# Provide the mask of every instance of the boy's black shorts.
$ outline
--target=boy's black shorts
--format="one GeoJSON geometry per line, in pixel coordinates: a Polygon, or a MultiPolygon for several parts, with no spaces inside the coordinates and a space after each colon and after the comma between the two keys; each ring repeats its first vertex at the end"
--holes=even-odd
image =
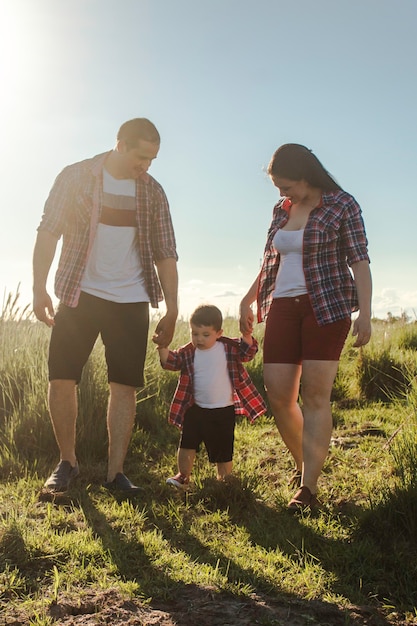
{"type": "Polygon", "coordinates": [[[184,418],[182,434],[180,441],[180,448],[182,448],[199,451],[200,443],[204,443],[211,463],[224,463],[232,461],[234,445],[235,415],[234,405],[225,407],[212,409],[202,408],[195,404],[186,411],[184,418]]]}
{"type": "Polygon", "coordinates": [[[71,308],[61,303],[58,308],[51,336],[48,365],[49,369],[49,380],[59,379],[80,381],[83,368],[93,348],[97,338],[100,334],[103,341],[108,372],[108,381],[135,387],[143,386],[143,374],[147,345],[149,322],[149,306],[148,302],[130,303],[116,303],[82,292],[77,307],[71,308]]]}

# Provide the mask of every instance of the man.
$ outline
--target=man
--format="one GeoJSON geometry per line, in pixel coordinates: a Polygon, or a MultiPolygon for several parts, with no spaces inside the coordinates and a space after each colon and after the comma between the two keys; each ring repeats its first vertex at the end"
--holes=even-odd
{"type": "Polygon", "coordinates": [[[146,118],[136,118],[125,123],[120,127],[115,148],[111,151],[66,167],[58,176],[46,202],[35,245],[33,258],[34,292],[33,310],[37,318],[52,328],[48,362],[49,374],[49,409],[56,439],[60,452],[60,462],[44,485],[44,490],[53,494],[65,492],[79,472],[75,449],[75,428],[77,413],[76,387],[80,380],[82,370],[92,350],[97,337],[101,335],[105,348],[110,393],[107,413],[108,445],[108,468],[106,488],[130,494],[140,490],[123,474],[123,466],[131,436],[136,412],[136,387],[142,386],[149,321],[149,304],[156,309],[160,300],[165,299],[166,313],[156,326],[154,342],[167,347],[172,339],[178,314],[177,301],[178,284],[176,243],[168,203],[162,187],[147,172],[160,147],[160,136],[154,125],[146,118]],[[55,316],[52,302],[46,288],[48,274],[55,255],[58,240],[62,237],[62,248],[55,280],[55,291],[60,302],[55,316]]]}

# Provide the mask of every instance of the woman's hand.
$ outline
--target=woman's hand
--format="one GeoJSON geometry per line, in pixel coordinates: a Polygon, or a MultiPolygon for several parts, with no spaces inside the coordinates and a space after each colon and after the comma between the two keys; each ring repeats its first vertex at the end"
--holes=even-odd
{"type": "Polygon", "coordinates": [[[253,331],[254,319],[254,315],[251,306],[245,303],[243,299],[240,308],[240,314],[239,321],[240,331],[243,336],[252,335],[253,331]]]}
{"type": "Polygon", "coordinates": [[[356,337],[356,340],[353,345],[355,347],[360,347],[367,344],[371,337],[371,321],[368,315],[364,315],[359,314],[353,325],[352,335],[356,337]]]}
{"type": "Polygon", "coordinates": [[[240,314],[239,319],[240,330],[243,336],[248,335],[253,333],[254,319],[254,314],[252,310],[251,305],[256,299],[259,277],[258,275],[247,293],[241,301],[239,310],[240,314]]]}

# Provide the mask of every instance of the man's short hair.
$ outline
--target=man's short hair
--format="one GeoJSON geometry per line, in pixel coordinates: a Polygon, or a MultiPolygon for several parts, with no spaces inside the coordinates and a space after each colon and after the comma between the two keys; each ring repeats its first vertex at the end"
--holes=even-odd
{"type": "Polygon", "coordinates": [[[195,309],[190,318],[190,323],[199,326],[208,326],[213,327],[217,331],[221,330],[223,320],[221,311],[217,307],[213,305],[201,305],[195,309]]]}
{"type": "Polygon", "coordinates": [[[138,141],[141,140],[147,141],[153,143],[160,143],[160,135],[154,124],[149,120],[145,118],[135,118],[122,124],[117,134],[117,140],[125,141],[128,148],[132,148],[136,146],[138,141]]]}

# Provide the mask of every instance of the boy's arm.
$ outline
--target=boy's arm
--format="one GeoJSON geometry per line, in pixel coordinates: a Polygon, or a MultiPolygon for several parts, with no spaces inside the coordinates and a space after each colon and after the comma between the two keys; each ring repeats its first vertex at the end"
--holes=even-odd
{"type": "Polygon", "coordinates": [[[158,351],[161,364],[163,366],[165,365],[168,359],[169,354],[169,350],[167,347],[157,346],[158,351]]]}
{"type": "Polygon", "coordinates": [[[242,362],[247,362],[252,360],[258,351],[258,343],[255,337],[251,335],[246,335],[242,335],[240,342],[240,358],[242,362]]]}
{"type": "Polygon", "coordinates": [[[248,333],[242,333],[242,339],[247,345],[252,346],[253,342],[253,338],[251,333],[250,332],[248,333]]]}
{"type": "Polygon", "coordinates": [[[177,350],[172,350],[166,347],[158,346],[159,357],[161,365],[164,369],[172,371],[178,371],[182,369],[184,362],[185,356],[184,347],[180,348],[177,350]]]}

